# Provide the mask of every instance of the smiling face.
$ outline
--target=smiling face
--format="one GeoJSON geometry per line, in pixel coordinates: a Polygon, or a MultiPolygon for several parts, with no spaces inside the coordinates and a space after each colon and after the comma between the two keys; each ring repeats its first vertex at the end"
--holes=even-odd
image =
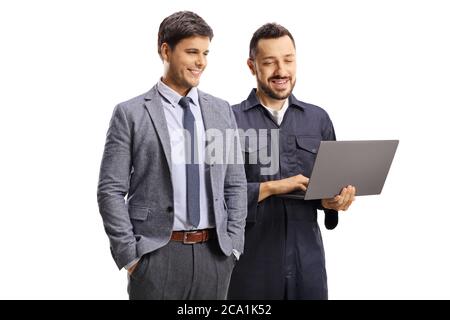
{"type": "Polygon", "coordinates": [[[173,49],[166,43],[161,44],[161,57],[163,58],[164,68],[163,82],[165,83],[181,95],[186,95],[192,87],[198,86],[202,73],[207,65],[207,56],[209,52],[210,39],[206,36],[191,36],[193,37],[186,38],[178,42],[173,49]]]}
{"type": "Polygon", "coordinates": [[[257,79],[257,92],[259,97],[263,100],[269,101],[273,104],[279,105],[283,103],[286,98],[291,94],[296,82],[296,53],[295,46],[288,35],[272,39],[259,39],[256,52],[254,59],[249,59],[247,63],[252,73],[257,79]]]}

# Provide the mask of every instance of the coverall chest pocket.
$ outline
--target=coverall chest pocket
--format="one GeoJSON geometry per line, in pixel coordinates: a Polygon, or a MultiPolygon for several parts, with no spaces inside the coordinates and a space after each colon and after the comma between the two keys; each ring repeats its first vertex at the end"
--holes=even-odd
{"type": "Polygon", "coordinates": [[[314,164],[321,141],[321,137],[311,136],[296,136],[296,157],[299,165],[301,169],[303,175],[309,178],[311,175],[314,164]]]}

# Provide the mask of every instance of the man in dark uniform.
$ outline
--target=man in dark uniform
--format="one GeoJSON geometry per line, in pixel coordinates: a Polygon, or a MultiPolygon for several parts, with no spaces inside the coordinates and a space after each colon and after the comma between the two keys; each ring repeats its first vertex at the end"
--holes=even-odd
{"type": "Polygon", "coordinates": [[[325,210],[325,224],[328,229],[332,229],[338,224],[338,210],[347,210],[354,199],[356,189],[352,186],[345,186],[336,198],[310,201],[282,198],[280,195],[297,190],[306,190],[319,145],[321,140],[336,140],[332,123],[327,113],[319,107],[297,100],[292,93],[296,79],[296,53],[294,39],[288,30],[277,24],[271,23],[263,26],[255,32],[250,43],[250,56],[247,62],[252,73],[257,78],[257,89],[253,89],[247,99],[233,108],[238,126],[245,133],[241,139],[245,153],[245,163],[248,197],[248,211],[246,231],[245,253],[237,264],[234,270],[229,291],[229,299],[328,299],[324,251],[319,227],[317,221],[317,209],[325,210]],[[263,155],[270,155],[272,162],[268,163],[263,155]],[[256,139],[258,143],[252,143],[251,139],[256,139]]]}

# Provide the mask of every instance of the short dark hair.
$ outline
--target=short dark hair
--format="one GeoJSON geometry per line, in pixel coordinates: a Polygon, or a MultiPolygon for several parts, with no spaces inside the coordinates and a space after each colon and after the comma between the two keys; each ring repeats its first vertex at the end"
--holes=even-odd
{"type": "Polygon", "coordinates": [[[276,23],[266,23],[258,29],[255,32],[250,42],[249,58],[253,60],[256,56],[257,52],[257,47],[259,40],[264,39],[274,39],[282,37],[287,35],[292,41],[295,48],[295,42],[293,37],[289,31],[284,27],[276,23]]]}
{"type": "Polygon", "coordinates": [[[166,42],[172,50],[181,40],[194,36],[207,36],[211,41],[213,37],[213,30],[200,16],[190,11],[179,11],[165,18],[160,25],[158,35],[158,52],[161,56],[161,45],[166,42]]]}

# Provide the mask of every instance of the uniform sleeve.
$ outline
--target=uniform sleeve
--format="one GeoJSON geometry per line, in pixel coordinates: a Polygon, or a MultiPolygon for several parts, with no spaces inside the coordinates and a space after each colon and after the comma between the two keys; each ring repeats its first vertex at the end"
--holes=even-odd
{"type": "MultiPolygon", "coordinates": [[[[324,223],[326,228],[330,230],[334,229],[338,223],[338,211],[334,210],[324,209],[321,204],[321,200],[317,200],[317,209],[324,211],[325,217],[325,221],[324,223]]],[[[327,113],[323,123],[322,130],[322,140],[327,141],[335,141],[336,137],[333,124],[327,113]]]]}

